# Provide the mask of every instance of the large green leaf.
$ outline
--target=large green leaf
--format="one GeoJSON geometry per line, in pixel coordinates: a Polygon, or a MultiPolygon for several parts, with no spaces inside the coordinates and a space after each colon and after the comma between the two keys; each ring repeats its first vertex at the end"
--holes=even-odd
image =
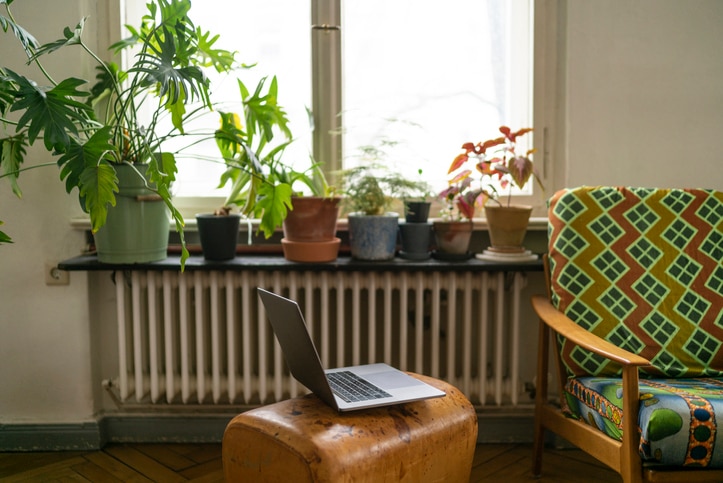
{"type": "Polygon", "coordinates": [[[92,232],[95,233],[105,224],[108,210],[108,205],[115,206],[116,202],[115,194],[118,190],[117,186],[118,180],[116,176],[115,169],[108,163],[102,163],[95,166],[85,168],[81,174],[80,181],[80,195],[86,209],[90,215],[92,232]]]}
{"type": "MultiPolygon", "coordinates": [[[[66,190],[69,194],[74,187],[82,185],[82,178],[87,168],[93,168],[101,163],[110,161],[113,157],[108,154],[116,148],[111,143],[111,128],[107,126],[95,132],[85,143],[71,142],[66,151],[58,160],[58,165],[61,169],[60,175],[60,179],[66,181],[66,190]]],[[[111,185],[100,187],[105,191],[117,191],[117,180],[111,185]]],[[[81,189],[81,196],[83,196],[83,191],[88,191],[81,189]]],[[[96,196],[92,192],[90,196],[96,196]]]]}
{"type": "Polygon", "coordinates": [[[92,118],[92,110],[85,104],[77,101],[73,98],[87,96],[87,92],[77,90],[78,86],[83,85],[86,81],[76,78],[69,78],[64,80],[56,86],[47,91],[11,70],[7,70],[8,75],[18,86],[18,98],[12,107],[10,111],[25,110],[18,122],[18,130],[28,125],[28,140],[31,145],[42,131],[43,132],[45,148],[49,150],[54,149],[61,152],[70,144],[70,135],[78,137],[78,129],[75,123],[92,118]]]}
{"type": "Polygon", "coordinates": [[[51,53],[67,45],[76,45],[80,44],[85,21],[88,18],[84,16],[76,26],[74,30],[72,30],[68,27],[64,27],[64,38],[45,44],[37,48],[36,52],[32,55],[30,60],[34,60],[38,57],[42,55],[51,53]]]}
{"type": "Polygon", "coordinates": [[[236,65],[235,57],[235,52],[231,52],[226,50],[213,48],[213,44],[218,40],[219,35],[211,36],[210,32],[203,33],[200,28],[196,28],[196,35],[198,38],[198,51],[201,55],[203,59],[202,65],[207,66],[212,65],[219,73],[231,71],[236,65]]]}
{"type": "Polygon", "coordinates": [[[0,115],[5,116],[8,110],[15,100],[17,92],[14,84],[1,67],[0,70],[0,115]]]}
{"type": "MultiPolygon", "coordinates": [[[[27,31],[24,28],[17,24],[10,18],[0,15],[0,26],[6,33],[8,29],[11,29],[15,35],[20,41],[28,57],[32,56],[33,49],[39,45],[38,41],[27,31]]],[[[9,0],[0,0],[0,4],[8,5],[13,2],[9,0]]]]}
{"type": "Polygon", "coordinates": [[[281,226],[288,212],[292,207],[291,197],[292,195],[292,189],[290,185],[283,183],[275,185],[268,183],[262,183],[259,189],[259,195],[256,205],[256,211],[257,215],[261,212],[259,229],[263,232],[267,239],[272,236],[276,228],[281,226]]]}
{"type": "Polygon", "coordinates": [[[25,137],[23,132],[14,136],[0,139],[0,177],[8,177],[13,192],[18,198],[22,198],[22,192],[17,182],[20,168],[26,154],[27,139],[25,137]]]}

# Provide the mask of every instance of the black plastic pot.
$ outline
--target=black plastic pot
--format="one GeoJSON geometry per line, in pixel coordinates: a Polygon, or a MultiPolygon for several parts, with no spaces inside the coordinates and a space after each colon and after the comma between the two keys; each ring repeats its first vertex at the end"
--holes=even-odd
{"type": "Polygon", "coordinates": [[[196,217],[199,236],[203,253],[205,259],[210,260],[218,261],[231,259],[235,257],[238,238],[240,218],[239,214],[220,215],[208,214],[198,214],[196,217]]]}

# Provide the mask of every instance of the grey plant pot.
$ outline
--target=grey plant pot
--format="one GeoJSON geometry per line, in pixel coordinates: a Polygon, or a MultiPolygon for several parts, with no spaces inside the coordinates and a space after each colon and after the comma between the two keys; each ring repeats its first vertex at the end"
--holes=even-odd
{"type": "Polygon", "coordinates": [[[399,221],[397,213],[390,212],[383,215],[366,215],[359,213],[352,213],[348,214],[349,232],[349,238],[352,257],[362,260],[388,260],[394,258],[396,247],[399,221]]]}
{"type": "Polygon", "coordinates": [[[406,259],[413,260],[423,260],[431,257],[430,247],[432,234],[432,227],[431,223],[414,223],[406,222],[399,225],[401,244],[401,250],[399,256],[406,259]]]}

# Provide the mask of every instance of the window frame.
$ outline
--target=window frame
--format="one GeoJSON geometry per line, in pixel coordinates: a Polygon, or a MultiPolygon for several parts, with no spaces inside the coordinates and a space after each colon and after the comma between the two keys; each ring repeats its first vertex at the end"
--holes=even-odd
{"type": "MultiPolygon", "coordinates": [[[[533,205],[533,216],[544,216],[545,202],[554,173],[551,160],[556,158],[554,149],[564,138],[564,133],[551,127],[560,122],[564,113],[557,106],[558,76],[560,78],[558,26],[558,8],[555,0],[530,0],[530,26],[533,33],[529,40],[533,48],[531,107],[534,130],[532,143],[536,151],[534,157],[536,169],[544,187],[544,191],[535,186],[532,195],[513,195],[514,203],[533,205]]],[[[323,164],[325,171],[334,184],[333,174],[342,168],[343,152],[343,136],[334,135],[342,129],[342,101],[341,0],[311,0],[312,84],[312,109],[315,127],[312,141],[313,157],[323,164]]],[[[119,37],[124,30],[120,27],[131,18],[139,18],[145,10],[144,3],[138,0],[110,0],[107,7],[109,29],[105,30],[109,39],[119,37]]],[[[224,195],[176,196],[174,202],[190,225],[194,225],[194,214],[213,210],[224,202],[224,195]]]]}

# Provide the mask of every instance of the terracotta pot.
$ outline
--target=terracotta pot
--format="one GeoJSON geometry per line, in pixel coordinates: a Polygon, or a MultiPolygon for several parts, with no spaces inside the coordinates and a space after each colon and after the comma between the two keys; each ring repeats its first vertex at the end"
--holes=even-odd
{"type": "Polygon", "coordinates": [[[284,237],[281,241],[285,259],[297,262],[326,262],[336,260],[341,239],[336,238],[336,228],[338,216],[340,197],[324,197],[304,196],[291,198],[293,209],[289,211],[283,223],[284,237]]]}
{"type": "Polygon", "coordinates": [[[532,207],[528,206],[485,206],[485,212],[487,220],[490,239],[492,247],[504,251],[520,251],[524,250],[523,243],[529,221],[531,215],[532,207]]]}
{"type": "Polygon", "coordinates": [[[293,210],[289,211],[283,223],[284,238],[288,241],[297,242],[315,242],[319,241],[328,242],[335,239],[340,197],[312,197],[292,197],[293,210]]]}
{"type": "Polygon", "coordinates": [[[335,238],[330,241],[316,242],[298,242],[286,240],[284,237],[281,241],[284,255],[287,260],[304,263],[315,262],[319,263],[333,261],[337,259],[341,240],[339,238],[335,238]]]}
{"type": "Polygon", "coordinates": [[[433,224],[433,229],[438,252],[455,255],[465,255],[469,252],[469,247],[473,230],[473,224],[469,221],[435,221],[433,224]]]}

